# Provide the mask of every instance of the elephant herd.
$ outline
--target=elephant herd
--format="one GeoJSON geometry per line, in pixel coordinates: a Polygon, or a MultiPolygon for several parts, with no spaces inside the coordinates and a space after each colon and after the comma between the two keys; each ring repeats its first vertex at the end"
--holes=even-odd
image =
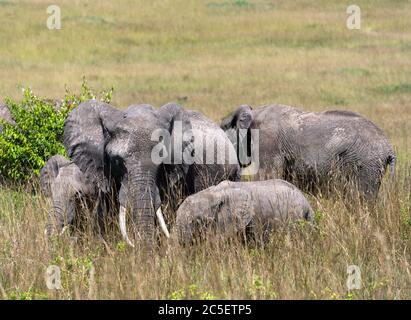
{"type": "Polygon", "coordinates": [[[173,102],[158,108],[146,104],[132,105],[123,111],[101,101],[88,100],[72,110],[65,121],[64,132],[64,145],[69,159],[57,155],[50,158],[41,171],[40,182],[43,194],[51,199],[52,203],[45,232],[47,236],[58,234],[81,219],[85,209],[92,213],[91,217],[100,232],[105,233],[107,216],[112,216],[117,220],[123,238],[132,247],[137,239],[150,249],[155,242],[158,228],[168,237],[176,237],[181,244],[191,244],[208,230],[230,236],[242,234],[251,239],[260,231],[264,239],[278,226],[296,220],[312,220],[314,212],[303,193],[330,195],[336,192],[345,195],[355,192],[365,201],[375,201],[387,167],[394,173],[395,155],[392,147],[385,135],[375,124],[356,113],[345,111],[305,112],[286,105],[268,105],[258,108],[242,105],[218,125],[200,112],[188,110],[173,102]],[[253,171],[252,182],[241,179],[251,167],[253,171]],[[163,211],[170,206],[173,213],[164,216],[163,211]]]}

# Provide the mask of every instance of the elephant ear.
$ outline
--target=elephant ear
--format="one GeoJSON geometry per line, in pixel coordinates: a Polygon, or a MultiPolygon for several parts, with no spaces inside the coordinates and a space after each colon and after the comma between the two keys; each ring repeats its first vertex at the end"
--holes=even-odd
{"type": "Polygon", "coordinates": [[[187,174],[190,164],[187,160],[193,155],[194,145],[194,139],[192,131],[192,126],[188,115],[183,108],[183,107],[176,103],[169,103],[162,106],[159,110],[160,115],[168,126],[169,131],[171,135],[171,140],[167,151],[170,156],[168,163],[166,166],[172,180],[177,181],[187,174]]]}
{"type": "Polygon", "coordinates": [[[58,175],[61,168],[70,165],[71,161],[60,155],[55,155],[48,160],[40,172],[40,187],[43,194],[47,197],[51,197],[52,192],[51,191],[51,186],[54,181],[58,175]]]}
{"type": "Polygon", "coordinates": [[[246,129],[250,128],[253,118],[252,110],[251,106],[247,105],[241,105],[233,112],[228,116],[221,121],[221,123],[220,127],[225,131],[229,130],[230,129],[246,129]]]}
{"type": "Polygon", "coordinates": [[[77,108],[73,109],[68,116],[65,122],[64,129],[64,145],[69,156],[84,174],[87,182],[95,185],[104,192],[107,192],[109,187],[108,176],[109,168],[105,167],[105,147],[117,123],[124,117],[124,113],[106,103],[95,100],[90,100],[80,104],[77,108]]]}
{"type": "Polygon", "coordinates": [[[217,210],[218,213],[216,219],[218,228],[220,228],[226,233],[235,235],[234,234],[245,230],[250,223],[254,215],[253,208],[251,204],[252,201],[251,194],[245,190],[238,188],[234,188],[226,191],[222,191],[220,206],[221,206],[220,210],[217,210]]]}
{"type": "Polygon", "coordinates": [[[253,120],[252,108],[248,105],[242,105],[230,115],[222,120],[220,127],[225,131],[227,136],[233,145],[237,153],[239,162],[242,166],[246,166],[250,163],[244,163],[240,160],[247,159],[250,154],[251,156],[251,134],[249,128],[251,127],[253,120]]]}

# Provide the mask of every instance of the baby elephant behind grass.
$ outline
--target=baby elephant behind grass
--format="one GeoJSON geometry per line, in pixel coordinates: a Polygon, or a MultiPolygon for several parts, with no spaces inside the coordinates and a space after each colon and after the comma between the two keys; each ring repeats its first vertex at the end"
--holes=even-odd
{"type": "Polygon", "coordinates": [[[40,175],[40,182],[42,193],[47,197],[51,198],[52,206],[49,212],[47,225],[45,231],[45,235],[49,236],[62,233],[68,225],[76,224],[80,218],[78,214],[81,210],[82,204],[86,204],[88,198],[95,198],[95,188],[91,184],[87,182],[83,174],[80,170],[77,165],[60,155],[55,155],[48,160],[42,169],[40,175]]]}
{"type": "Polygon", "coordinates": [[[206,231],[214,231],[218,234],[228,237],[239,234],[245,236],[245,240],[254,240],[259,233],[265,243],[269,238],[271,231],[277,228],[299,220],[312,221],[314,213],[309,203],[301,191],[293,185],[283,180],[276,179],[274,180],[243,182],[237,182],[225,181],[195,194],[187,198],[178,209],[174,233],[181,245],[188,245],[203,237],[206,231]]]}

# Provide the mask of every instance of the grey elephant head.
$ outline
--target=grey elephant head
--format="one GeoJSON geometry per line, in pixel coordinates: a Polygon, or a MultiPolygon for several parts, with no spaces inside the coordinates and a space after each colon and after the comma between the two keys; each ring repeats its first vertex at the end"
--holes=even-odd
{"type": "Polygon", "coordinates": [[[184,245],[191,243],[205,231],[212,229],[227,236],[231,236],[242,232],[251,234],[261,227],[263,232],[268,233],[276,226],[283,225],[288,222],[302,219],[310,221],[313,217],[313,210],[304,195],[294,186],[282,180],[269,180],[265,181],[245,182],[235,182],[225,181],[216,186],[211,187],[187,198],[180,207],[177,212],[176,226],[174,235],[184,245]]]}
{"type": "Polygon", "coordinates": [[[254,119],[251,106],[247,105],[241,105],[233,112],[227,117],[223,119],[221,123],[221,127],[226,133],[228,137],[234,146],[236,150],[238,157],[239,162],[241,166],[246,166],[250,164],[249,160],[251,156],[251,136],[250,129],[253,128],[252,124],[254,119]]]}
{"type": "Polygon", "coordinates": [[[164,176],[167,174],[177,181],[188,176],[192,170],[190,168],[192,164],[187,162],[193,152],[193,136],[189,133],[192,127],[189,115],[182,107],[174,103],[170,103],[156,109],[149,105],[133,105],[123,112],[101,102],[91,100],[80,105],[70,113],[66,121],[64,135],[66,148],[69,155],[85,174],[87,178],[95,182],[103,191],[107,191],[113,183],[119,195],[120,209],[120,226],[123,236],[129,244],[133,245],[126,232],[125,216],[128,207],[131,212],[134,235],[143,239],[146,245],[151,246],[157,222],[168,237],[168,233],[161,211],[161,190],[164,185],[164,176]]]}
{"type": "Polygon", "coordinates": [[[250,126],[253,120],[252,108],[248,105],[242,105],[238,107],[238,108],[222,121],[221,126],[223,130],[227,130],[231,128],[236,129],[248,129],[250,126]]]}
{"type": "Polygon", "coordinates": [[[89,196],[95,192],[95,188],[87,182],[79,168],[72,162],[60,155],[57,155],[50,158],[40,172],[40,185],[42,193],[47,197],[51,198],[52,202],[52,207],[49,212],[48,221],[45,232],[46,236],[61,233],[64,227],[72,223],[76,214],[76,202],[79,198],[89,196]]]}

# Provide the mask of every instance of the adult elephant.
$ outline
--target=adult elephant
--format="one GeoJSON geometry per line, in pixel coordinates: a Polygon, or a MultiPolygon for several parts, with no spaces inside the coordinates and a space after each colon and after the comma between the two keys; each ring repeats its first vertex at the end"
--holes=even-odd
{"type": "MultiPolygon", "coordinates": [[[[354,189],[367,199],[375,199],[379,190],[384,173],[389,164],[393,175],[395,167],[395,156],[392,146],[382,131],[375,124],[355,112],[337,110],[321,112],[307,112],[285,105],[268,105],[253,109],[247,105],[243,105],[222,121],[221,126],[227,133],[237,148],[238,154],[253,155],[259,162],[258,176],[281,178],[296,184],[300,188],[314,193],[329,191],[331,186],[341,188],[341,184],[345,186],[339,190],[348,191],[347,186],[354,184],[354,189]],[[252,146],[250,129],[258,129],[259,143],[252,146]],[[259,149],[259,155],[254,153],[259,149]]],[[[249,165],[249,162],[242,161],[242,165],[249,165]]]]}
{"type": "Polygon", "coordinates": [[[96,189],[92,184],[88,183],[78,166],[66,158],[60,155],[55,155],[48,160],[40,173],[40,185],[42,193],[47,197],[51,198],[52,203],[52,207],[49,212],[48,217],[48,222],[44,233],[48,236],[56,234],[60,234],[66,227],[73,224],[80,218],[77,214],[81,205],[87,204],[87,200],[95,198],[96,189]]]}
{"type": "Polygon", "coordinates": [[[155,215],[163,231],[168,235],[161,209],[161,204],[164,199],[164,190],[170,190],[170,184],[184,186],[187,195],[227,179],[237,179],[239,175],[239,167],[236,157],[228,156],[236,153],[233,146],[220,127],[198,112],[186,111],[178,104],[170,103],[156,109],[149,105],[133,105],[123,112],[103,102],[91,100],[81,104],[70,113],[65,121],[64,143],[69,156],[79,167],[87,179],[97,185],[101,193],[106,193],[112,189],[117,190],[120,207],[119,221],[122,234],[128,244],[134,245],[127,235],[125,219],[127,207],[131,211],[134,235],[141,238],[150,247],[153,241],[156,221],[155,215]],[[198,141],[212,142],[217,150],[216,155],[210,158],[208,148],[200,148],[198,141]],[[229,155],[222,160],[217,156],[222,154],[229,155]],[[212,161],[203,161],[201,154],[207,159],[212,161]]]}

